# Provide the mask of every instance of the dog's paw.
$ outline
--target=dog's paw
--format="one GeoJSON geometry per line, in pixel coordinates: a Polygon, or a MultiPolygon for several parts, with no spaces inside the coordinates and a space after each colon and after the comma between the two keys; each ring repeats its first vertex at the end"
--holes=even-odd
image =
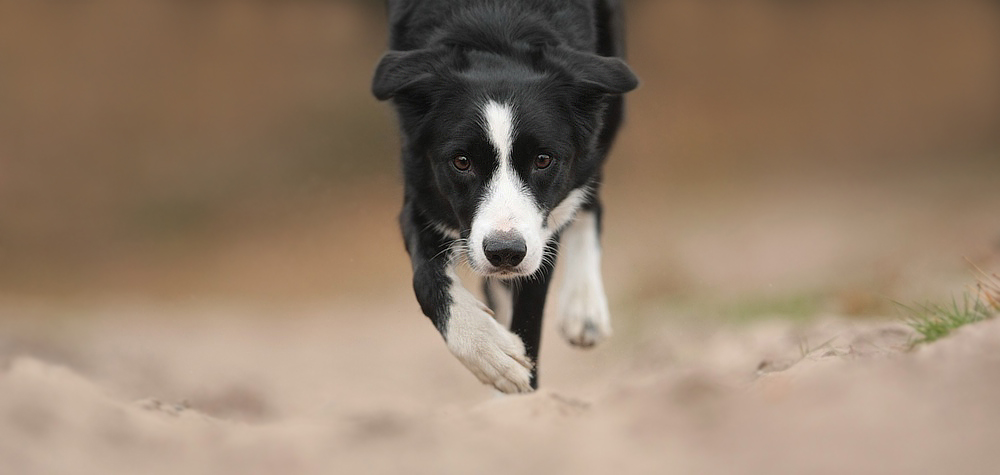
{"type": "Polygon", "coordinates": [[[497,323],[488,312],[484,305],[474,299],[454,306],[448,324],[446,342],[449,349],[480,381],[505,393],[520,393],[532,391],[531,380],[532,362],[527,358],[524,345],[520,338],[497,323]]]}
{"type": "Polygon", "coordinates": [[[601,283],[582,281],[568,282],[559,294],[559,330],[565,340],[573,346],[584,348],[590,348],[611,336],[612,332],[608,304],[601,283]]]}

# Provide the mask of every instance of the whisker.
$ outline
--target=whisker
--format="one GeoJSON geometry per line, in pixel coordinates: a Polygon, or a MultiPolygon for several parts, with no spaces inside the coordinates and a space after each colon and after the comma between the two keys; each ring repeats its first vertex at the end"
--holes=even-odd
{"type": "Polygon", "coordinates": [[[436,259],[449,252],[448,261],[449,265],[453,264],[456,256],[462,254],[461,252],[457,252],[467,239],[463,238],[457,238],[450,241],[443,249],[433,256],[430,260],[436,259]]]}

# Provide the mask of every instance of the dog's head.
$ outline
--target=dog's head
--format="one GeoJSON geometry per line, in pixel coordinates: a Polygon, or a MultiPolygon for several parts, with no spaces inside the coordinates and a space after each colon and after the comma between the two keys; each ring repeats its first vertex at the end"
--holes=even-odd
{"type": "Polygon", "coordinates": [[[407,152],[404,163],[408,181],[429,205],[426,212],[438,230],[460,239],[469,264],[479,274],[501,277],[529,276],[540,268],[550,239],[587,199],[588,187],[599,171],[598,137],[609,99],[637,87],[637,78],[622,60],[546,45],[501,53],[453,48],[389,52],[380,61],[373,80],[373,93],[379,100],[393,99],[399,114],[407,152]]]}

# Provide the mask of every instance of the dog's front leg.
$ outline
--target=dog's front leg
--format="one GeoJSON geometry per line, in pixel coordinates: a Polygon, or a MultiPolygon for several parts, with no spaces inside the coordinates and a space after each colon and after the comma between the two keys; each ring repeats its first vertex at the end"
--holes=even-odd
{"type": "Polygon", "coordinates": [[[463,287],[454,269],[455,252],[461,252],[453,242],[440,236],[432,229],[417,225],[405,210],[401,220],[414,271],[413,287],[423,313],[429,317],[445,339],[448,348],[480,381],[506,393],[528,392],[532,390],[532,362],[526,355],[526,349],[521,339],[496,322],[488,308],[463,287]]]}
{"type": "Polygon", "coordinates": [[[526,347],[528,357],[537,364],[531,373],[531,388],[538,389],[538,378],[537,367],[543,320],[543,313],[553,269],[556,252],[549,251],[548,263],[543,264],[536,274],[517,283],[513,287],[513,315],[511,323],[511,330],[522,339],[526,347]]]}
{"type": "Polygon", "coordinates": [[[611,335],[611,324],[607,298],[605,294],[601,272],[600,225],[600,210],[599,203],[595,203],[591,208],[579,212],[575,220],[562,234],[561,253],[566,268],[558,299],[560,316],[559,329],[564,338],[572,345],[583,348],[591,347],[602,341],[611,335]]]}

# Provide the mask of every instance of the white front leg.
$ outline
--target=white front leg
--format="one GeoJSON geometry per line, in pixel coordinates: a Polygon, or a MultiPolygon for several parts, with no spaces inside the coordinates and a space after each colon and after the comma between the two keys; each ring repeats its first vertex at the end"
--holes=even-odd
{"type": "Polygon", "coordinates": [[[449,292],[451,298],[450,313],[446,326],[445,339],[448,348],[480,381],[506,393],[531,392],[531,371],[533,364],[527,357],[523,341],[495,320],[487,306],[474,297],[468,290],[463,287],[453,268],[449,268],[447,274],[451,281],[449,292]]]}
{"type": "Polygon", "coordinates": [[[597,219],[593,212],[582,211],[577,214],[576,220],[566,228],[561,237],[559,259],[564,266],[563,280],[558,292],[559,328],[562,335],[570,344],[580,347],[590,347],[609,337],[612,332],[608,304],[603,285],[601,273],[601,252],[597,219]]]}

